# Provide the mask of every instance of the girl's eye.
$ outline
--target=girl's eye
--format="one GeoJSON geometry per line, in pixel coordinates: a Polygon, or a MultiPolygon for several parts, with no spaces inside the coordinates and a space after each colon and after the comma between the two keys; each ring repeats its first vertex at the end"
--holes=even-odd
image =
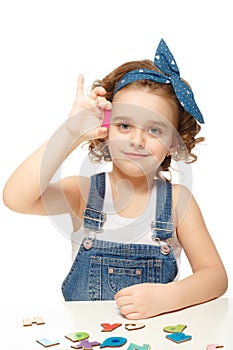
{"type": "Polygon", "coordinates": [[[120,123],[122,124],[118,124],[118,126],[121,130],[126,131],[130,129],[131,127],[129,124],[125,123],[120,123]]]}
{"type": "Polygon", "coordinates": [[[154,135],[158,135],[162,133],[161,132],[158,128],[154,127],[151,127],[149,130],[150,133],[154,135]]]}

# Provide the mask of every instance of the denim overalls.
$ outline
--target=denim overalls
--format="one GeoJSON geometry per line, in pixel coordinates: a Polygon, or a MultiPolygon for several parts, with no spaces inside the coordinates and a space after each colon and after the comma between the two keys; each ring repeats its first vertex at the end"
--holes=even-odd
{"type": "MultiPolygon", "coordinates": [[[[113,300],[116,292],[123,288],[140,283],[167,283],[173,281],[176,276],[178,271],[177,264],[172,247],[168,244],[168,240],[172,238],[174,229],[172,222],[172,185],[162,180],[156,179],[157,191],[157,197],[155,217],[155,221],[151,223],[152,240],[158,241],[156,245],[127,243],[127,244],[87,238],[83,240],[77,255],[69,272],[62,285],[62,292],[66,301],[76,301],[113,300]],[[167,244],[163,245],[165,240],[167,244]]],[[[91,176],[91,184],[87,206],[84,212],[84,227],[91,232],[101,232],[105,219],[105,215],[102,211],[104,202],[105,192],[105,172],[91,176]]]]}

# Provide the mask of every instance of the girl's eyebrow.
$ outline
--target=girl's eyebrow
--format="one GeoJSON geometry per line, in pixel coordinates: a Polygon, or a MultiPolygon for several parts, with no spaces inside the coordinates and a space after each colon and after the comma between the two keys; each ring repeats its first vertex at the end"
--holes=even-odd
{"type": "Polygon", "coordinates": [[[157,126],[163,128],[167,128],[169,127],[169,123],[161,120],[148,120],[150,121],[146,121],[147,126],[148,125],[157,126]]]}
{"type": "Polygon", "coordinates": [[[125,116],[118,116],[111,118],[112,123],[113,122],[120,121],[128,121],[133,122],[133,118],[125,116]]]}
{"type": "MultiPolygon", "coordinates": [[[[127,116],[117,116],[112,118],[112,123],[116,123],[120,121],[123,122],[127,122],[131,123],[136,124],[139,122],[135,120],[131,117],[127,116]]],[[[168,128],[168,123],[162,120],[158,120],[152,119],[150,120],[146,120],[144,124],[147,125],[160,126],[158,127],[168,128]]],[[[143,122],[143,121],[144,120],[140,121],[143,122]]]]}

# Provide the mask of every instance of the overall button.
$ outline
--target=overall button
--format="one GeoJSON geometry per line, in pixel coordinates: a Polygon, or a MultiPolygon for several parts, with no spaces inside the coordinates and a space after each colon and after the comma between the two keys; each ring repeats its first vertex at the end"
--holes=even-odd
{"type": "Polygon", "coordinates": [[[163,255],[168,255],[170,252],[170,247],[167,245],[162,245],[160,250],[163,255]]]}
{"type": "Polygon", "coordinates": [[[90,239],[86,239],[83,244],[84,248],[87,250],[91,249],[92,245],[92,240],[90,239]]]}

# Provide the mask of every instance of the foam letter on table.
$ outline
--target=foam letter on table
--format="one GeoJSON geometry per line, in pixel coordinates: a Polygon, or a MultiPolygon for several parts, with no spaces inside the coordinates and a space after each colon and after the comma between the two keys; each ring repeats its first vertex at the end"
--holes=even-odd
{"type": "Polygon", "coordinates": [[[209,350],[215,350],[220,348],[224,348],[224,346],[216,344],[210,344],[208,345],[207,345],[206,349],[209,350]]]}
{"type": "Polygon", "coordinates": [[[28,318],[26,318],[22,320],[23,322],[23,326],[32,326],[32,324],[42,325],[45,324],[44,319],[43,321],[43,317],[35,317],[34,319],[28,318]]]}
{"type": "Polygon", "coordinates": [[[74,342],[84,340],[88,338],[89,338],[89,334],[85,332],[75,332],[67,334],[66,333],[65,337],[70,340],[74,342]]]}
{"type": "Polygon", "coordinates": [[[37,340],[37,342],[45,347],[49,347],[54,345],[58,345],[60,344],[58,340],[49,341],[49,340],[45,338],[40,338],[42,339],[37,340]]]}
{"type": "Polygon", "coordinates": [[[115,323],[113,324],[105,323],[101,323],[101,326],[104,327],[101,331],[104,332],[110,332],[119,327],[123,324],[119,323],[115,323]]]}
{"type": "Polygon", "coordinates": [[[99,342],[93,341],[95,342],[90,342],[87,340],[81,340],[79,344],[71,345],[71,348],[78,349],[89,350],[93,350],[93,346],[99,346],[100,344],[99,342]]]}
{"type": "Polygon", "coordinates": [[[141,323],[137,322],[139,323],[129,323],[125,324],[125,329],[129,330],[129,331],[133,330],[137,330],[145,327],[145,324],[141,323]]]}
{"type": "Polygon", "coordinates": [[[163,331],[170,333],[176,333],[183,332],[183,331],[187,326],[188,325],[179,324],[175,326],[167,326],[163,328],[163,331]]]}
{"type": "Polygon", "coordinates": [[[184,333],[174,333],[167,335],[166,338],[176,343],[180,343],[191,340],[193,338],[189,335],[185,335],[184,333]]]}
{"type": "Polygon", "coordinates": [[[130,344],[127,349],[128,350],[150,350],[151,348],[149,344],[143,344],[143,346],[135,345],[137,344],[130,343],[130,344]]]}
{"type": "Polygon", "coordinates": [[[104,341],[100,346],[100,348],[109,347],[119,347],[124,345],[127,341],[127,339],[122,337],[111,337],[104,340],[104,341]]]}

